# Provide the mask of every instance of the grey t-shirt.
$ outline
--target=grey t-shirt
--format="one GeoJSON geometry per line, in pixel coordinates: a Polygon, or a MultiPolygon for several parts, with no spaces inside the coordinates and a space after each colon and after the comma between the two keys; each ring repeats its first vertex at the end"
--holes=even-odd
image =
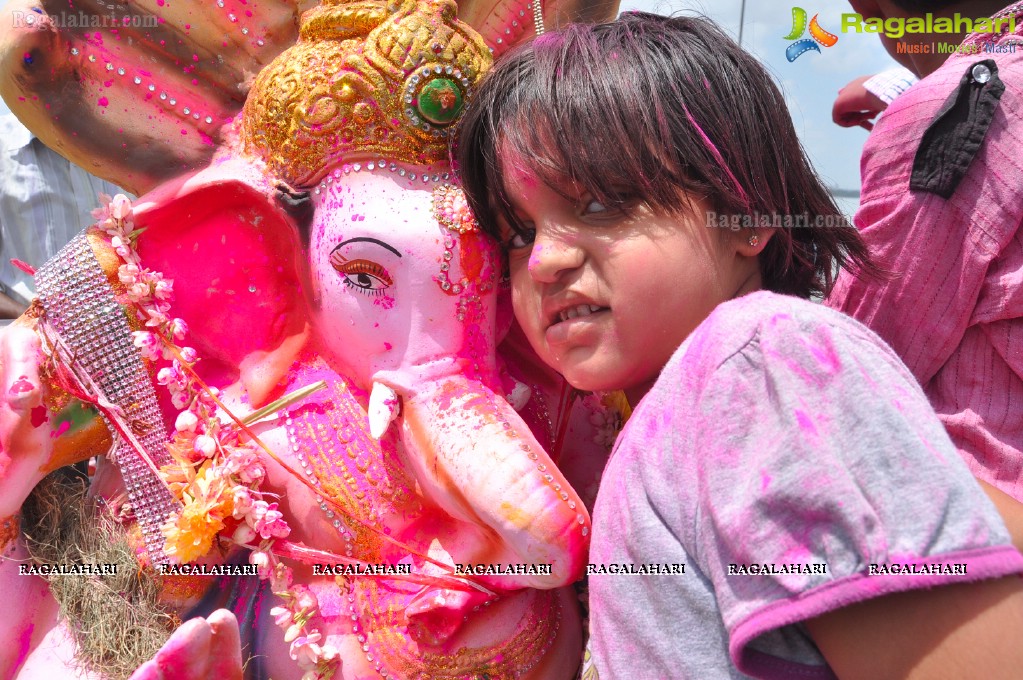
{"type": "Polygon", "coordinates": [[[605,470],[594,511],[590,582],[590,638],[582,678],[608,680],[835,677],[800,622],[858,601],[893,592],[1022,572],[1023,558],[1013,547],[1000,517],[968,471],[908,370],[878,336],[851,318],[807,301],[761,291],[720,305],[679,348],[630,419],[605,470]],[[653,564],[685,564],[684,574],[622,575],[653,564]]]}

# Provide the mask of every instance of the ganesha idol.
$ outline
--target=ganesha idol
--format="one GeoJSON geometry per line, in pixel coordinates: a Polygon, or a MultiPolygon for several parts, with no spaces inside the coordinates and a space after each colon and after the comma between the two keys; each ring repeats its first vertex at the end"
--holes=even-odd
{"type": "MultiPolygon", "coordinates": [[[[14,111],[47,143],[141,198],[105,197],[93,224],[35,272],[39,297],[0,341],[4,396],[0,419],[0,517],[13,517],[45,472],[104,450],[88,493],[103,501],[85,523],[123,534],[137,571],[162,589],[143,604],[173,623],[209,615],[207,628],[185,623],[150,661],[140,657],[134,678],[241,677],[241,645],[252,678],[570,678],[578,667],[581,631],[576,582],[587,558],[590,502],[620,414],[593,396],[577,401],[519,339],[502,296],[502,256],[471,216],[447,159],[450,131],[494,57],[544,22],[539,4],[455,5],[451,0],[325,1],[312,8],[281,2],[156,2],[131,4],[129,9],[159,18],[155,28],[76,29],[54,6],[12,5],[18,19],[0,47],[7,80],[0,88],[14,111]],[[94,405],[100,416],[70,437],[53,424],[70,396],[94,405]],[[219,612],[230,607],[242,622],[240,636],[219,612]],[[249,564],[260,578],[230,576],[249,564]],[[195,576],[194,564],[226,577],[195,576]]],[[[33,530],[24,526],[0,568],[9,613],[1,624],[0,677],[126,677],[95,655],[97,628],[75,619],[61,576],[18,575],[18,566],[29,564],[33,530]]],[[[548,7],[548,17],[606,18],[613,6],[548,7]]],[[[76,3],[73,11],[105,16],[113,6],[76,3]]],[[[4,520],[5,538],[14,536],[14,520],[4,520]]]]}

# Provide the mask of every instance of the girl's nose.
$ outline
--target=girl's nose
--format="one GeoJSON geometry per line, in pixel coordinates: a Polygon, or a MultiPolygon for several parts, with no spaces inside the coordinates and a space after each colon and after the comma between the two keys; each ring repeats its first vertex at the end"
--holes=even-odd
{"type": "Polygon", "coordinates": [[[531,277],[537,282],[548,283],[554,282],[562,275],[581,266],[585,258],[585,254],[582,248],[571,239],[562,237],[546,237],[542,235],[542,231],[538,229],[536,238],[533,244],[527,267],[531,277]]]}

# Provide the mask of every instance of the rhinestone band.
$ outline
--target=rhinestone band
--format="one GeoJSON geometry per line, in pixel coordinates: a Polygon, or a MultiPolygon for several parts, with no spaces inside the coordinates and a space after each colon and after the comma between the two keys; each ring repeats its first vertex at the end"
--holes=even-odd
{"type": "MultiPolygon", "coordinates": [[[[35,279],[39,299],[46,312],[45,321],[72,353],[78,363],[84,367],[109,401],[121,408],[148,457],[158,466],[171,462],[165,446],[168,439],[151,380],[138,349],[134,346],[131,329],[83,230],[37,272],[35,279]]],[[[164,540],[160,528],[170,514],[178,509],[179,503],[137,452],[119,435],[115,434],[116,459],[127,488],[129,501],[137,518],[152,564],[171,564],[163,552],[164,540]]],[[[104,414],[104,420],[112,432],[116,432],[104,414]]]]}

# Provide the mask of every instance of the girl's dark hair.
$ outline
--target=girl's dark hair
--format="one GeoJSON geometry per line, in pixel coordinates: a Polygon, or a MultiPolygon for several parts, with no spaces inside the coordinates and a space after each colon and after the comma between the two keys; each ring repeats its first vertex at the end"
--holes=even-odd
{"type": "Polygon", "coordinates": [[[471,207],[485,230],[497,237],[497,216],[521,230],[509,207],[499,149],[526,161],[541,180],[553,187],[566,177],[576,181],[606,206],[625,206],[639,198],[654,209],[707,221],[708,226],[739,228],[763,220],[782,225],[759,257],[764,288],[803,297],[828,294],[838,267],[851,261],[862,270],[875,272],[859,234],[844,219],[803,153],[782,96],[761,64],[705,18],[629,13],[609,24],[572,26],[542,36],[502,57],[480,85],[461,120],[453,156],[471,207]],[[718,215],[695,215],[688,196],[704,199],[718,215]]]}

